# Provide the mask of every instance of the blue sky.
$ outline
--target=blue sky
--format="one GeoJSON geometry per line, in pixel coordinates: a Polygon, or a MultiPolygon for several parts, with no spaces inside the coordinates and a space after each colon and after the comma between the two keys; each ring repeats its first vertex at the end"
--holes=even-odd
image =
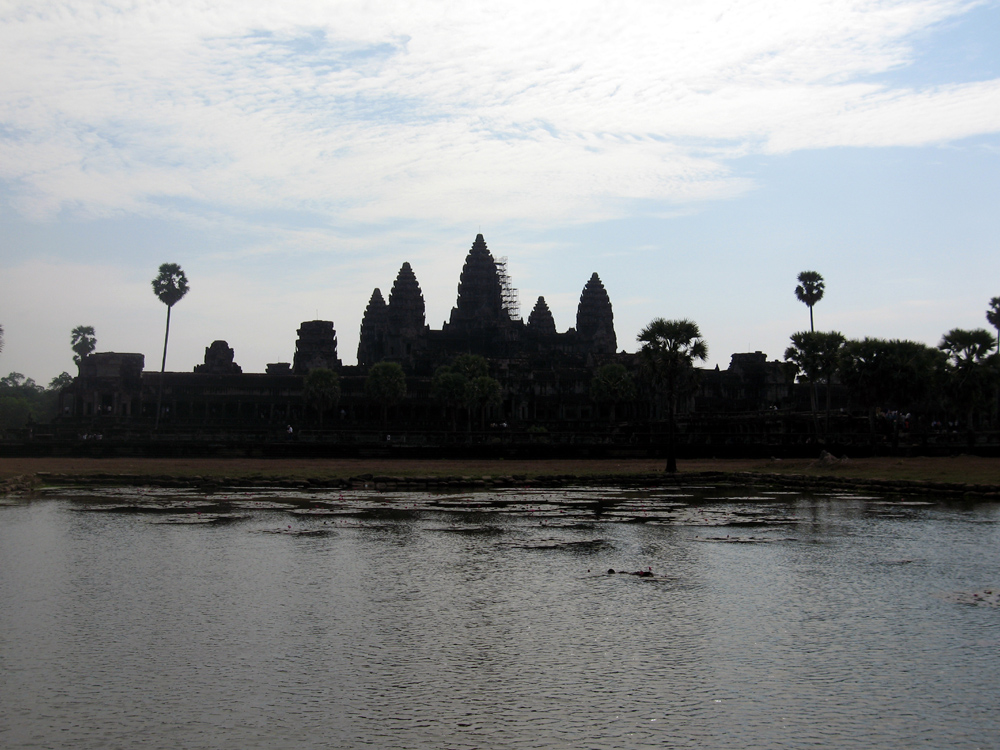
{"type": "Polygon", "coordinates": [[[1000,281],[1000,3],[947,0],[523,3],[273,2],[151,1],[0,2],[0,321],[6,332],[0,372],[19,371],[43,383],[72,366],[68,332],[79,324],[96,327],[99,351],[142,351],[151,369],[158,365],[165,311],[148,286],[161,262],[179,262],[190,277],[191,292],[173,311],[168,369],[191,370],[214,339],[228,340],[245,372],[290,359],[301,320],[333,319],[344,363],[354,363],[361,317],[374,286],[387,295],[401,263],[409,260],[423,289],[432,328],[449,317],[464,256],[480,230],[495,256],[506,256],[525,316],[543,294],[561,331],[574,325],[576,302],[592,271],[600,274],[614,305],[619,347],[634,352],[636,333],[653,317],[692,318],[702,327],[712,363],[725,368],[733,351],[761,350],[780,359],[791,333],[808,326],[808,312],[792,293],[799,271],[822,272],[828,291],[815,310],[817,327],[847,335],[907,338],[934,344],[952,327],[985,327],[984,311],[1000,281]]]}

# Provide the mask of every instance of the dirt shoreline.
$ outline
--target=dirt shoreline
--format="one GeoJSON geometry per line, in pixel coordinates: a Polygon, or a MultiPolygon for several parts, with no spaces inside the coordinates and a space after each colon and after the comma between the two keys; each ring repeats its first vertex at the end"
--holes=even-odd
{"type": "Polygon", "coordinates": [[[1000,459],[957,456],[948,458],[889,458],[805,460],[707,459],[680,462],[678,475],[666,475],[661,460],[410,460],[398,461],[374,459],[166,459],[0,458],[0,494],[22,492],[46,486],[93,486],[142,485],[206,488],[263,486],[326,489],[365,486],[388,490],[445,488],[449,489],[540,486],[551,487],[578,485],[613,486],[656,486],[714,481],[733,481],[800,489],[860,489],[885,493],[936,494],[1000,500],[1000,459]]]}

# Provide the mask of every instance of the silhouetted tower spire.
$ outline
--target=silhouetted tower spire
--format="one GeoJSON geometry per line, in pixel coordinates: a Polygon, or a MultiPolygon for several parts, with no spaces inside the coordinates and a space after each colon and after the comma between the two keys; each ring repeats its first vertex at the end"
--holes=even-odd
{"type": "Polygon", "coordinates": [[[420,332],[425,326],[425,304],[420,287],[409,263],[404,261],[391,290],[387,309],[389,328],[394,335],[412,335],[420,332]]]}
{"type": "Polygon", "coordinates": [[[488,249],[482,234],[478,233],[465,262],[460,279],[456,306],[451,311],[450,324],[458,327],[473,328],[495,326],[501,323],[509,323],[510,319],[504,308],[501,286],[495,261],[488,249]]]}
{"type": "Polygon", "coordinates": [[[585,341],[589,342],[589,349],[596,353],[614,353],[617,348],[616,334],[614,330],[613,313],[610,299],[596,271],[585,286],[581,295],[577,312],[577,332],[585,341]]]}
{"type": "Polygon", "coordinates": [[[341,363],[337,355],[337,335],[332,321],[314,320],[302,322],[297,332],[298,336],[293,361],[293,372],[298,375],[306,375],[311,369],[324,368],[335,369],[340,367],[341,363]]]}
{"type": "Polygon", "coordinates": [[[388,326],[388,309],[380,290],[375,287],[362,319],[357,357],[359,366],[368,366],[376,363],[385,358],[385,337],[388,326]]]}
{"type": "Polygon", "coordinates": [[[528,319],[527,326],[528,330],[540,334],[547,335],[556,333],[556,328],[553,316],[543,296],[539,296],[537,301],[528,319]]]}

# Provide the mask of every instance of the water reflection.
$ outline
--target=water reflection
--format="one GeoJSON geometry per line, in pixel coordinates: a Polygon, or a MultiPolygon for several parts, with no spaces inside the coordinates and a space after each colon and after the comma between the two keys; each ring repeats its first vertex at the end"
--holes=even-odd
{"type": "Polygon", "coordinates": [[[989,656],[1000,642],[1000,608],[991,605],[1000,560],[997,506],[910,505],[854,496],[748,493],[744,487],[664,492],[574,490],[461,496],[280,493],[198,496],[175,493],[67,495],[0,509],[0,745],[12,748],[274,748],[378,746],[382,748],[681,747],[983,747],[993,745],[1000,725],[993,705],[999,682],[989,656]],[[607,569],[655,572],[651,578],[606,573],[607,569]]]}

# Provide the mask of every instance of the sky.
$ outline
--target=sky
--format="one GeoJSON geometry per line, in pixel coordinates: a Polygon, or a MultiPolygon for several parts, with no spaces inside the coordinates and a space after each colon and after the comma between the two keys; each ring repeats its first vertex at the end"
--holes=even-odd
{"type": "Polygon", "coordinates": [[[160,366],[166,310],[149,286],[161,262],[180,263],[192,289],[172,310],[167,370],[190,371],[217,338],[228,341],[245,372],[262,372],[268,362],[291,362],[299,323],[315,319],[334,320],[343,364],[354,364],[363,312],[375,286],[387,297],[401,264],[409,261],[422,288],[432,329],[449,318],[465,256],[480,231],[495,257],[506,256],[524,319],[543,295],[561,332],[573,326],[580,292],[596,271],[612,300],[619,350],[636,351],[636,335],[654,317],[697,321],[714,365],[726,368],[732,353],[758,350],[780,360],[793,332],[809,328],[808,310],[793,294],[799,272],[814,269],[825,277],[826,295],[815,307],[816,328],[861,337],[907,338],[935,346],[949,329],[988,327],[984,313],[1000,284],[1000,0],[703,0],[566,2],[368,2],[224,0],[0,1],[0,323],[5,330],[0,373],[20,372],[43,384],[73,366],[69,331],[82,324],[95,327],[99,351],[140,352],[154,371],[160,366]]]}

